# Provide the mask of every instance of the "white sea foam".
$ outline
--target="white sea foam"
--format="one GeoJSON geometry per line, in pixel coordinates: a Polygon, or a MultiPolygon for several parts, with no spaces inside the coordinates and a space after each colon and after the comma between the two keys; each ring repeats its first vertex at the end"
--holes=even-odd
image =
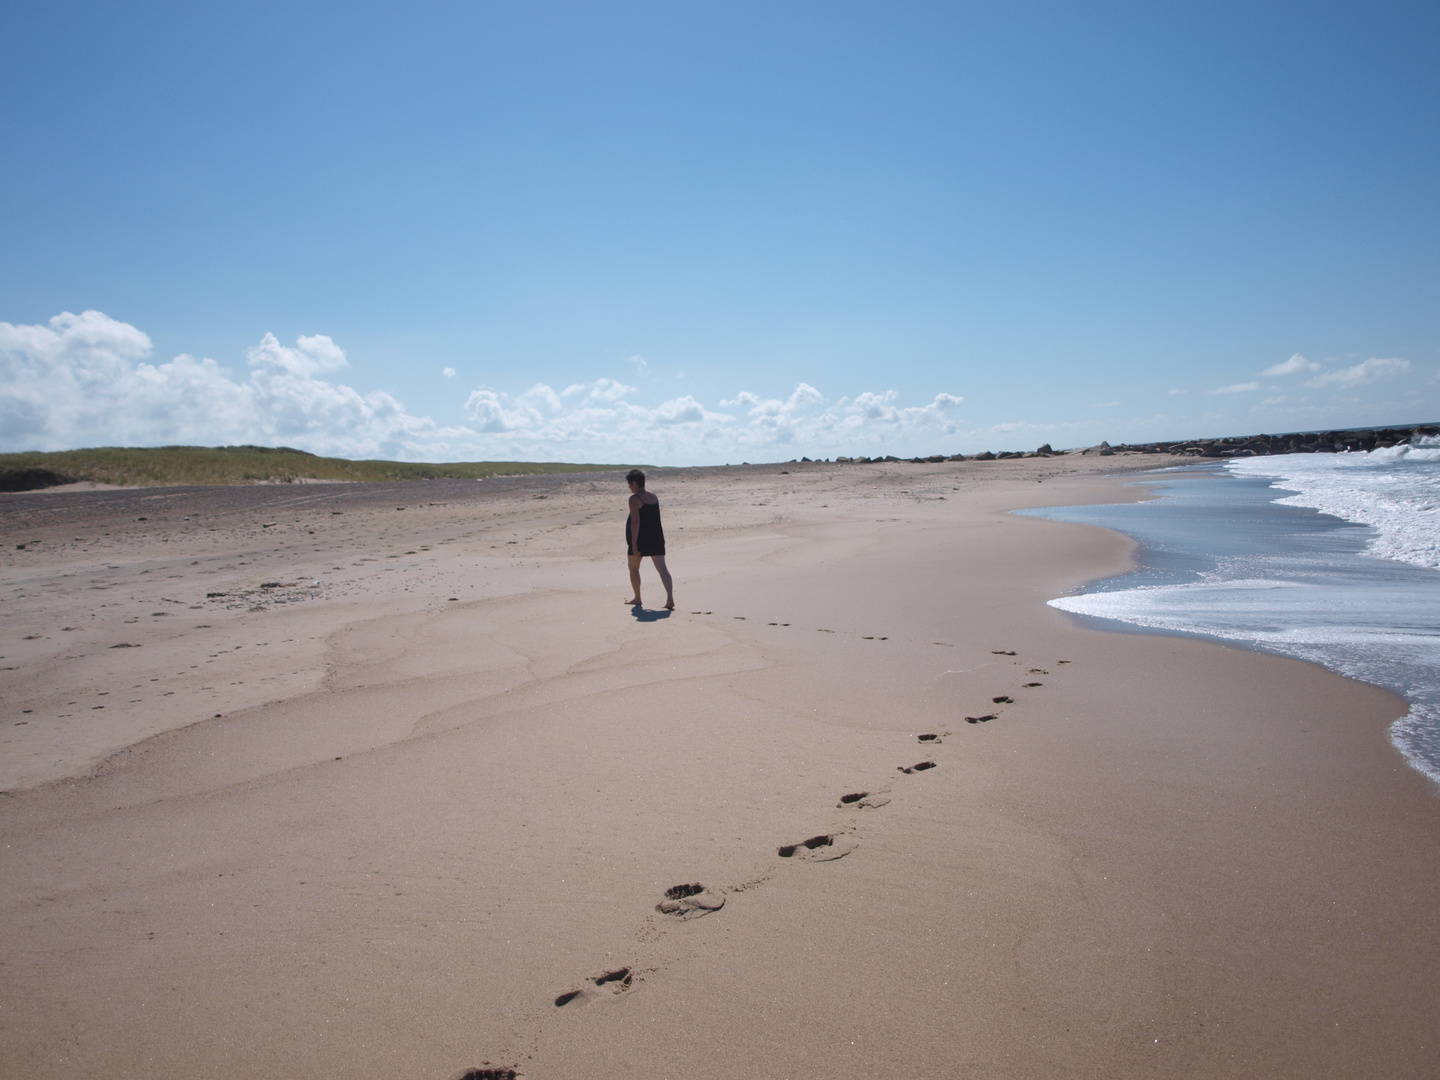
{"type": "Polygon", "coordinates": [[[1377,531],[1367,548],[1367,554],[1429,568],[1440,568],[1440,438],[1424,437],[1411,444],[1358,453],[1277,455],[1228,461],[1225,466],[1237,475],[1276,478],[1275,487],[1296,491],[1295,495],[1275,500],[1281,504],[1312,508],[1342,519],[1370,526],[1377,531]]]}
{"type": "Polygon", "coordinates": [[[1440,627],[1435,623],[1436,597],[1424,590],[1365,589],[1363,597],[1347,597],[1346,591],[1313,582],[1267,579],[1226,579],[1223,566],[1215,575],[1196,582],[1087,593],[1053,599],[1049,605],[1075,614],[1117,621],[1156,630],[1201,634],[1315,662],[1348,676],[1394,689],[1410,698],[1410,712],[1391,726],[1390,739],[1413,766],[1440,783],[1440,627]]]}
{"type": "Polygon", "coordinates": [[[1199,581],[1084,593],[1052,599],[1049,605],[1075,614],[1118,621],[1153,629],[1203,634],[1293,653],[1299,650],[1333,648],[1362,650],[1368,655],[1392,658],[1415,649],[1430,657],[1440,677],[1440,630],[1433,625],[1435,597],[1398,585],[1389,589],[1374,583],[1360,593],[1312,581],[1265,578],[1228,578],[1229,563],[1199,581]]]}
{"type": "Polygon", "coordinates": [[[1161,485],[1162,498],[1148,503],[1050,509],[1040,514],[1128,531],[1143,543],[1141,568],[1049,602],[1060,610],[1163,632],[1200,634],[1318,663],[1347,676],[1390,688],[1408,699],[1411,711],[1392,726],[1391,740],[1415,768],[1440,783],[1440,553],[1440,438],[1371,453],[1278,456],[1227,462],[1224,480],[1205,468],[1161,485]]]}
{"type": "Polygon", "coordinates": [[[1395,722],[1389,731],[1392,742],[1413,766],[1436,782],[1440,784],[1440,708],[1431,705],[1413,704],[1410,713],[1395,722]]]}

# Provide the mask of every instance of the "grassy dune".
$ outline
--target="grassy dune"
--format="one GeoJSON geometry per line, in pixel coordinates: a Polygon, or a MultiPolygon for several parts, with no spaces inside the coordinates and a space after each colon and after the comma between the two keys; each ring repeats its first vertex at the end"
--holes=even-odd
{"type": "Polygon", "coordinates": [[[0,491],[29,490],[82,481],[127,486],[215,485],[320,480],[368,482],[414,479],[467,478],[614,469],[623,466],[517,462],[411,463],[377,460],[356,461],[324,457],[289,448],[270,448],[254,446],[208,447],[177,446],[153,448],[101,448],[56,452],[0,453],[0,491]]]}

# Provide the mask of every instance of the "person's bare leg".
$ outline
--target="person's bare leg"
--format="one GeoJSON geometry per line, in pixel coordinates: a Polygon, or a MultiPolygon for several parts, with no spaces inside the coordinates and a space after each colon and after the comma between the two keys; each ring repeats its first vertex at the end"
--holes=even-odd
{"type": "MultiPolygon", "coordinates": [[[[668,610],[673,610],[675,606],[673,595],[673,583],[672,578],[666,566],[664,556],[657,555],[652,557],[652,561],[658,571],[667,595],[667,599],[664,607],[668,610]]],[[[638,569],[635,577],[638,582],[638,569]]],[[[638,585],[636,595],[639,596],[638,585]]]]}
{"type": "Polygon", "coordinates": [[[638,555],[627,555],[630,579],[632,584],[633,597],[625,602],[628,606],[642,606],[641,594],[640,568],[642,556],[638,555]]]}

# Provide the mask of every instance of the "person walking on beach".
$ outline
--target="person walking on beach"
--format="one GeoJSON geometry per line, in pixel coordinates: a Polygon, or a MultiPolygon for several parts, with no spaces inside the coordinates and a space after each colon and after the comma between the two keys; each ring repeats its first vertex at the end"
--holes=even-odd
{"type": "Polygon", "coordinates": [[[650,557],[659,574],[667,595],[665,610],[674,610],[673,583],[665,562],[665,542],[661,523],[658,497],[645,489],[646,478],[644,472],[635,468],[627,474],[626,480],[631,492],[626,527],[627,557],[634,597],[625,602],[633,607],[642,606],[640,573],[641,559],[650,557]]]}

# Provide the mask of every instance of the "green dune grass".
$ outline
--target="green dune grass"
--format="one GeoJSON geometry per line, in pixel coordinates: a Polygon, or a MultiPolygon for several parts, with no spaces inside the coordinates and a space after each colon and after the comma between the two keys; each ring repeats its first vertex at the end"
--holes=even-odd
{"type": "Polygon", "coordinates": [[[55,452],[31,452],[0,454],[0,491],[29,490],[83,481],[125,486],[217,485],[320,480],[363,482],[447,478],[475,479],[494,476],[545,474],[597,470],[614,470],[625,466],[560,463],[507,462],[413,463],[378,460],[357,461],[319,456],[286,447],[272,448],[252,446],[214,447],[173,446],[153,448],[100,448],[55,452]]]}

